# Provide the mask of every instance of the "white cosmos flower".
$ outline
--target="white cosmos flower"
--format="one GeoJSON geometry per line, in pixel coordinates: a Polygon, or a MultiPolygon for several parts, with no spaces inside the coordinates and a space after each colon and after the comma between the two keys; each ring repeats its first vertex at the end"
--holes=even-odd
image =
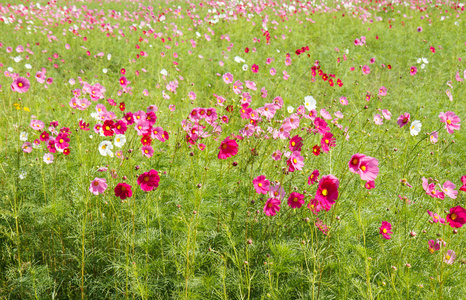
{"type": "Polygon", "coordinates": [[[410,126],[410,134],[413,136],[417,136],[419,133],[421,129],[422,125],[420,121],[418,120],[416,120],[412,122],[410,126]]]}
{"type": "Polygon", "coordinates": [[[12,67],[8,67],[7,69],[9,72],[13,72],[14,69],[12,67]]]}
{"type": "Polygon", "coordinates": [[[14,57],[13,60],[18,63],[19,62],[24,59],[20,56],[16,56],[18,57],[14,57]]]}
{"type": "Polygon", "coordinates": [[[99,145],[98,150],[99,148],[99,151],[102,156],[106,156],[108,155],[112,157],[113,157],[113,152],[111,151],[113,148],[113,146],[111,142],[109,141],[102,141],[99,145]]]}
{"type": "Polygon", "coordinates": [[[290,114],[294,112],[294,108],[292,106],[288,106],[287,109],[288,113],[290,113],[290,114]]]}
{"type": "Polygon", "coordinates": [[[116,147],[121,148],[126,142],[126,137],[122,134],[117,134],[115,137],[114,143],[116,147]]]}
{"type": "Polygon", "coordinates": [[[102,71],[104,71],[102,72],[106,74],[108,71],[105,67],[102,71]]]}
{"type": "Polygon", "coordinates": [[[239,63],[243,62],[244,64],[245,60],[238,56],[237,55],[234,59],[235,62],[239,63]]]}
{"type": "Polygon", "coordinates": [[[25,64],[25,68],[30,69],[33,67],[29,64],[25,64]]]}
{"type": "Polygon", "coordinates": [[[248,69],[248,65],[246,64],[245,64],[242,66],[242,70],[245,71],[249,70],[248,69]]]}
{"type": "Polygon", "coordinates": [[[112,55],[110,54],[108,54],[107,57],[108,60],[111,60],[112,55]]]}
{"type": "Polygon", "coordinates": [[[161,74],[165,76],[169,75],[168,74],[167,70],[163,69],[160,71],[160,75],[161,74]]]}
{"type": "Polygon", "coordinates": [[[304,98],[305,102],[305,106],[308,111],[310,111],[316,108],[316,100],[311,96],[307,96],[304,98]]]}
{"type": "Polygon", "coordinates": [[[20,140],[23,141],[27,141],[28,139],[28,133],[26,132],[21,132],[20,135],[20,140]]]}

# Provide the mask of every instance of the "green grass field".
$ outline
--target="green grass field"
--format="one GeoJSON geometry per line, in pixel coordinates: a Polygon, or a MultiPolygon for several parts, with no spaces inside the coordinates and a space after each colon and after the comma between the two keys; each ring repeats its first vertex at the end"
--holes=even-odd
{"type": "Polygon", "coordinates": [[[466,299],[466,238],[463,225],[466,221],[466,139],[461,122],[466,115],[466,91],[466,26],[463,3],[363,1],[342,2],[238,1],[104,1],[17,1],[0,4],[0,174],[0,299],[466,299]]]}

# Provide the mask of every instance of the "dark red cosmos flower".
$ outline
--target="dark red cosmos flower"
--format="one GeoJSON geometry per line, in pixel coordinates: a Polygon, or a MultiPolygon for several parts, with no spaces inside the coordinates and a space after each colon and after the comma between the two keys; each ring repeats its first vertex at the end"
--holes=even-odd
{"type": "Polygon", "coordinates": [[[114,130],[116,134],[125,134],[127,127],[126,122],[122,120],[118,120],[114,125],[114,130]]]}
{"type": "Polygon", "coordinates": [[[89,123],[85,123],[84,121],[80,120],[79,122],[79,126],[81,130],[88,131],[90,130],[89,125],[89,123]]]}
{"type": "Polygon", "coordinates": [[[127,112],[129,113],[126,113],[124,117],[128,125],[132,125],[135,122],[134,119],[132,112],[127,112]]]}
{"type": "Polygon", "coordinates": [[[335,202],[337,200],[339,192],[338,193],[339,184],[339,180],[335,176],[331,175],[326,175],[320,179],[318,188],[316,194],[315,198],[319,201],[327,212],[335,202]]]}
{"type": "Polygon", "coordinates": [[[249,48],[247,46],[245,49],[245,53],[249,53],[249,48]]]}
{"type": "Polygon", "coordinates": [[[329,78],[327,74],[323,73],[325,74],[322,74],[322,79],[325,81],[327,81],[328,77],[329,78]]]}
{"type": "Polygon", "coordinates": [[[388,69],[392,69],[392,67],[389,63],[387,66],[388,69]]]}
{"type": "Polygon", "coordinates": [[[334,83],[332,79],[329,79],[329,84],[332,88],[334,85],[334,83]]]}
{"type": "Polygon", "coordinates": [[[124,75],[126,74],[126,71],[123,67],[120,71],[121,74],[124,75]]]}
{"type": "Polygon", "coordinates": [[[343,85],[342,81],[339,79],[337,79],[337,83],[339,87],[342,87],[343,85]]]}
{"type": "Polygon", "coordinates": [[[152,140],[149,134],[145,134],[142,138],[141,141],[142,145],[146,146],[151,145],[152,140]]]}
{"type": "Polygon", "coordinates": [[[315,145],[313,148],[313,154],[316,156],[320,155],[321,150],[320,147],[321,146],[315,145]]]}
{"type": "Polygon", "coordinates": [[[111,120],[106,120],[103,125],[102,128],[105,136],[113,136],[114,132],[113,130],[114,128],[114,122],[111,120]]]}
{"type": "Polygon", "coordinates": [[[132,193],[131,186],[125,183],[118,183],[114,190],[116,198],[117,197],[118,197],[123,200],[127,198],[132,196],[132,193]]]}
{"type": "Polygon", "coordinates": [[[66,148],[63,150],[63,154],[67,156],[68,155],[70,154],[70,149],[68,148],[66,148]]]}
{"type": "Polygon", "coordinates": [[[120,111],[124,111],[125,109],[125,104],[126,103],[122,102],[119,104],[119,107],[120,111]]]}

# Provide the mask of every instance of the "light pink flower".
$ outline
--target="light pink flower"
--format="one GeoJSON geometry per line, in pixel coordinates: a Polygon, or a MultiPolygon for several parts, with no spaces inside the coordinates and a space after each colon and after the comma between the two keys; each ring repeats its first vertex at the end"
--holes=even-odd
{"type": "Polygon", "coordinates": [[[456,199],[457,197],[458,191],[455,190],[456,186],[451,182],[447,180],[443,185],[441,188],[441,189],[444,193],[444,194],[452,199],[456,199]]]}
{"type": "Polygon", "coordinates": [[[449,134],[451,134],[456,130],[460,130],[460,119],[455,113],[451,111],[447,111],[446,113],[440,112],[439,117],[441,122],[445,123],[445,128],[449,134]]]}
{"type": "Polygon", "coordinates": [[[383,124],[383,120],[381,116],[379,115],[381,114],[376,114],[374,117],[374,123],[377,125],[381,125],[383,124]]]}
{"type": "Polygon", "coordinates": [[[108,186],[105,178],[95,178],[91,183],[89,189],[89,190],[92,194],[97,195],[104,193],[108,186]]]}
{"type": "Polygon", "coordinates": [[[392,116],[391,112],[386,109],[383,109],[382,112],[383,117],[387,120],[391,120],[391,116],[392,116]]]}
{"type": "Polygon", "coordinates": [[[363,65],[362,68],[362,73],[366,75],[370,73],[370,67],[366,65],[363,65]]]}

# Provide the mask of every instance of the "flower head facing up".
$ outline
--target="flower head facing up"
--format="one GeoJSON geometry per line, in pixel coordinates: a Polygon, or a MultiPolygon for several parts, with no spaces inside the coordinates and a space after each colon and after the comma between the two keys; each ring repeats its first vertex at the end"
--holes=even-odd
{"type": "Polygon", "coordinates": [[[160,178],[157,171],[153,169],[148,172],[146,172],[142,174],[138,177],[137,182],[140,187],[143,191],[148,192],[158,188],[159,184],[160,178]]]}
{"type": "Polygon", "coordinates": [[[363,156],[365,157],[360,158],[360,163],[359,167],[358,172],[362,180],[368,181],[372,181],[376,179],[379,173],[378,162],[379,161],[375,158],[367,156],[363,156]]]}
{"type": "Polygon", "coordinates": [[[269,180],[267,180],[265,175],[262,175],[257,177],[253,180],[253,184],[257,194],[267,194],[270,189],[270,184],[269,180]]]}
{"type": "Polygon", "coordinates": [[[115,196],[121,198],[119,199],[123,200],[132,196],[132,193],[131,186],[125,183],[118,183],[114,190],[115,194],[115,196]]]}
{"type": "Polygon", "coordinates": [[[401,128],[406,125],[407,125],[410,120],[410,115],[409,113],[405,113],[401,115],[400,115],[398,119],[397,118],[397,123],[400,127],[401,128]]]}
{"type": "Polygon", "coordinates": [[[311,174],[308,179],[308,185],[312,185],[318,180],[319,174],[319,170],[315,169],[317,170],[314,170],[311,174]]]}
{"type": "Polygon", "coordinates": [[[304,195],[301,194],[297,192],[292,192],[289,197],[288,200],[288,205],[292,208],[299,208],[305,203],[304,199],[304,195]]]}
{"type": "Polygon", "coordinates": [[[450,209],[450,213],[447,215],[446,219],[449,224],[452,228],[461,228],[466,222],[466,209],[465,209],[461,206],[457,206],[450,209]]]}
{"type": "Polygon", "coordinates": [[[391,232],[392,227],[391,223],[387,222],[388,221],[383,221],[381,227],[378,229],[380,230],[379,233],[382,234],[383,238],[387,239],[391,239],[390,233],[391,234],[393,234],[392,230],[391,232]]]}
{"type": "Polygon", "coordinates": [[[11,90],[19,93],[23,93],[27,92],[30,86],[30,83],[28,79],[23,77],[19,77],[15,79],[11,85],[11,90]]]}
{"type": "Polygon", "coordinates": [[[220,149],[218,156],[219,159],[225,159],[234,156],[238,153],[238,145],[236,141],[237,140],[232,140],[227,137],[224,141],[222,141],[220,146],[219,147],[219,151],[220,149]]]}
{"type": "Polygon", "coordinates": [[[443,261],[447,264],[451,264],[449,265],[453,264],[453,263],[456,258],[456,253],[452,250],[448,250],[446,254],[445,253],[443,261]]]}
{"type": "Polygon", "coordinates": [[[410,134],[413,136],[417,136],[419,133],[421,129],[422,125],[420,121],[418,120],[416,120],[412,122],[410,128],[410,134]]]}
{"type": "Polygon", "coordinates": [[[287,161],[288,170],[289,172],[293,172],[296,170],[300,170],[303,168],[304,164],[304,157],[302,157],[300,152],[298,151],[294,151],[290,156],[288,160],[287,161]]]}
{"type": "Polygon", "coordinates": [[[338,192],[339,184],[339,180],[335,176],[330,174],[331,175],[326,175],[322,177],[319,181],[318,186],[315,197],[324,208],[328,211],[338,198],[339,190],[338,192]]]}
{"type": "Polygon", "coordinates": [[[447,111],[446,113],[441,112],[439,116],[441,122],[445,123],[445,128],[449,134],[451,134],[456,130],[460,130],[460,119],[455,113],[451,111],[447,111]]]}
{"type": "Polygon", "coordinates": [[[280,209],[281,201],[275,198],[269,198],[266,202],[263,210],[266,215],[269,216],[274,216],[280,209]]]}
{"type": "Polygon", "coordinates": [[[107,183],[105,178],[95,178],[91,183],[89,189],[89,190],[92,194],[97,195],[102,194],[107,188],[107,183]]]}

